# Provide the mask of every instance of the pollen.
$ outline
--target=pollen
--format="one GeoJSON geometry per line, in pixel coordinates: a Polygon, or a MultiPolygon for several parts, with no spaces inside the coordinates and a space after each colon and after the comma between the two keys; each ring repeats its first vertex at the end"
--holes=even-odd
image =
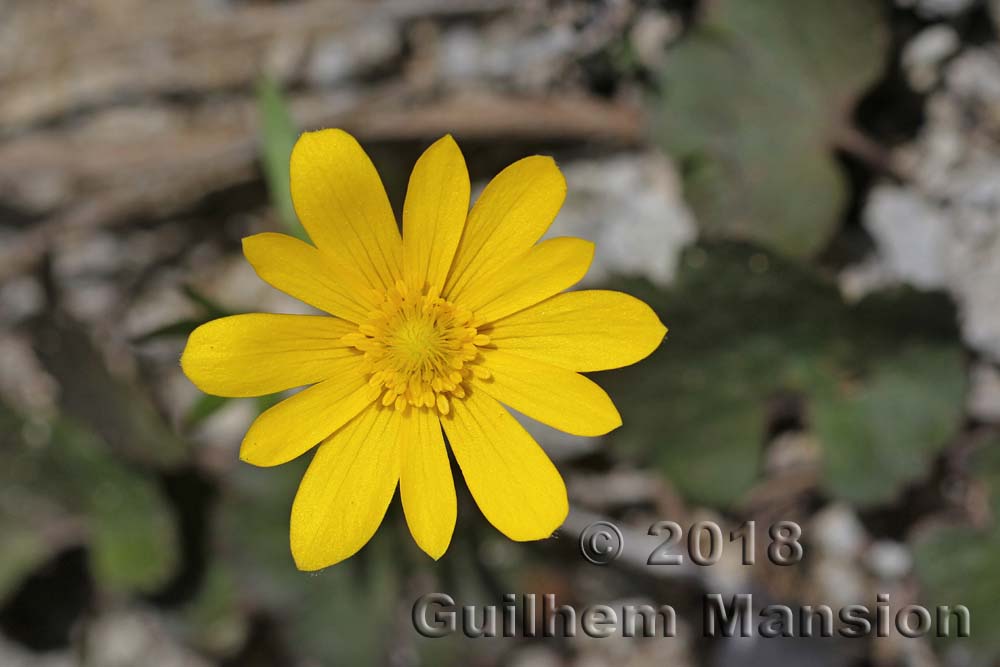
{"type": "Polygon", "coordinates": [[[489,337],[478,332],[472,311],[459,307],[444,299],[399,281],[381,296],[378,309],[370,313],[367,320],[358,326],[358,331],[345,335],[343,340],[363,354],[361,370],[368,378],[368,392],[373,400],[378,399],[383,406],[404,411],[408,406],[429,408],[444,416],[449,413],[452,399],[465,397],[470,377],[489,378],[489,371],[480,364],[480,348],[489,344],[489,337]]]}

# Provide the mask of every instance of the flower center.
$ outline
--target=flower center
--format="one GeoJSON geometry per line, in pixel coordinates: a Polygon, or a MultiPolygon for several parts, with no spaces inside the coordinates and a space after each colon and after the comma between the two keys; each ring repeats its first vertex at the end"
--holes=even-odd
{"type": "Polygon", "coordinates": [[[408,406],[433,408],[446,415],[450,410],[450,400],[466,396],[465,384],[472,375],[488,378],[490,373],[478,362],[479,348],[489,343],[489,336],[478,333],[472,313],[441,298],[427,295],[398,281],[394,287],[387,290],[377,310],[369,314],[369,319],[358,327],[358,331],[345,336],[344,341],[363,353],[362,371],[367,375],[372,399],[381,396],[382,405],[402,410],[408,406]]]}

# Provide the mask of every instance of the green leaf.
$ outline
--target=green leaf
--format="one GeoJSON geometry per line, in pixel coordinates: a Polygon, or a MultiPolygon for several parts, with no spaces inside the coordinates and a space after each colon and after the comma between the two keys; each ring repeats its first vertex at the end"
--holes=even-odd
{"type": "Polygon", "coordinates": [[[163,583],[173,570],[176,559],[174,528],[171,515],[153,479],[114,460],[105,443],[71,423],[57,424],[53,436],[51,457],[58,458],[65,475],[78,477],[75,491],[86,509],[91,531],[92,566],[95,577],[105,590],[117,591],[138,590],[150,592],[163,583]]]}
{"type": "Polygon", "coordinates": [[[846,205],[847,187],[833,156],[833,143],[846,126],[855,100],[881,73],[888,40],[876,0],[798,0],[715,0],[708,4],[702,19],[679,44],[665,55],[660,99],[654,112],[654,131],[661,144],[685,165],[685,195],[708,236],[753,240],[792,256],[807,257],[822,249],[831,236],[846,205]]]}
{"type": "Polygon", "coordinates": [[[969,639],[953,639],[967,648],[973,647],[982,654],[979,661],[969,664],[985,664],[1000,657],[1000,636],[994,630],[1000,626],[1000,571],[997,567],[1000,553],[1000,441],[995,438],[983,445],[971,462],[970,468],[975,471],[975,483],[988,494],[990,511],[989,525],[981,526],[938,524],[913,536],[916,571],[924,590],[923,601],[925,605],[964,605],[969,609],[971,620],[971,635],[969,639]]]}
{"type": "Polygon", "coordinates": [[[50,425],[51,433],[46,442],[29,445],[23,441],[7,456],[0,472],[0,486],[25,514],[19,515],[0,507],[0,523],[4,528],[4,548],[0,558],[0,581],[10,578],[20,565],[48,553],[48,544],[23,539],[22,531],[7,529],[32,523],[36,534],[38,525],[81,523],[86,529],[86,540],[91,550],[94,575],[103,591],[151,591],[162,585],[173,570],[177,560],[175,530],[170,511],[159,491],[156,479],[146,470],[127,467],[118,460],[104,441],[71,420],[61,418],[50,425]]]}
{"type": "Polygon", "coordinates": [[[908,293],[884,295],[851,307],[843,302],[835,286],[803,266],[744,245],[717,242],[696,247],[686,252],[675,288],[665,293],[635,280],[615,286],[650,302],[670,329],[667,339],[649,359],[598,380],[608,388],[623,416],[623,426],[611,435],[616,447],[644,463],[657,464],[686,495],[697,502],[724,507],[736,502],[757,481],[771,403],[780,396],[798,396],[805,402],[807,425],[818,435],[825,459],[825,484],[834,495],[863,504],[880,502],[897,494],[901,486],[920,477],[961,422],[964,387],[964,368],[952,308],[943,297],[908,293]]]}
{"type": "Polygon", "coordinates": [[[875,362],[866,380],[858,384],[845,383],[824,387],[828,392],[817,392],[812,411],[814,426],[822,442],[831,444],[825,448],[825,485],[838,497],[859,503],[889,502],[901,484],[918,478],[926,471],[928,463],[953,434],[963,414],[962,403],[955,398],[964,394],[965,378],[962,350],[948,347],[904,343],[897,354],[875,362]],[[857,474],[866,466],[875,474],[857,474]]]}
{"type": "Polygon", "coordinates": [[[292,149],[298,137],[298,131],[278,84],[270,77],[264,76],[258,81],[257,94],[258,112],[260,119],[263,166],[272,204],[279,220],[288,233],[304,240],[308,240],[306,233],[298,221],[291,198],[290,185],[290,158],[292,149]]]}

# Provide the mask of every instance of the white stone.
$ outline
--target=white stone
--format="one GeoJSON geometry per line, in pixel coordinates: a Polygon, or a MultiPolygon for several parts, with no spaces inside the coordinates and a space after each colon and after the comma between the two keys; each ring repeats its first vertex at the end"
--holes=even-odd
{"type": "Polygon", "coordinates": [[[461,26],[446,29],[440,36],[435,52],[434,67],[441,81],[449,87],[463,90],[493,84],[508,86],[512,84],[519,91],[542,91],[547,89],[570,61],[570,57],[576,45],[576,35],[567,25],[558,24],[543,30],[527,32],[507,23],[500,22],[484,30],[461,26]]]}
{"type": "Polygon", "coordinates": [[[664,50],[667,44],[678,36],[682,29],[682,24],[676,16],[654,9],[643,9],[637,15],[630,33],[630,40],[634,47],[638,61],[647,67],[654,68],[664,61],[664,50]]]}
{"type": "Polygon", "coordinates": [[[985,102],[1000,102],[1000,58],[998,58],[998,49],[993,49],[974,49],[966,51],[949,66],[946,76],[949,88],[957,95],[964,98],[969,98],[985,102]]]}
{"type": "Polygon", "coordinates": [[[814,516],[808,534],[814,536],[817,546],[827,555],[844,559],[851,559],[860,552],[867,538],[865,530],[863,526],[852,509],[848,505],[841,503],[830,504],[814,516]]]}
{"type": "Polygon", "coordinates": [[[936,25],[923,30],[904,47],[902,55],[902,66],[911,85],[918,91],[928,91],[938,82],[940,75],[939,69],[943,60],[954,53],[960,45],[960,40],[956,31],[948,25],[936,25]]]}
{"type": "Polygon", "coordinates": [[[939,209],[911,190],[890,186],[879,186],[871,192],[864,214],[864,225],[878,242],[882,258],[893,276],[923,289],[933,289],[943,287],[948,279],[946,259],[942,251],[946,244],[951,230],[947,221],[939,209]]]}
{"type": "Polygon", "coordinates": [[[972,369],[970,377],[970,384],[968,400],[968,412],[971,417],[986,422],[1000,422],[1000,369],[992,365],[984,363],[978,363],[972,369]]]}
{"type": "Polygon", "coordinates": [[[672,164],[660,153],[627,153],[608,158],[572,162],[561,165],[569,186],[566,203],[546,237],[577,236],[596,242],[596,252],[594,262],[583,284],[596,285],[613,275],[641,276],[662,287],[671,284],[676,273],[681,252],[697,238],[693,217],[682,200],[680,183],[672,164]]]}
{"type": "Polygon", "coordinates": [[[58,384],[44,369],[36,356],[32,346],[32,341],[25,335],[11,333],[0,335],[0,400],[25,413],[42,412],[54,412],[58,389],[58,384]]]}
{"type": "Polygon", "coordinates": [[[559,654],[548,648],[541,646],[529,646],[516,652],[510,664],[514,667],[561,667],[563,664],[559,654]]]}
{"type": "Polygon", "coordinates": [[[6,639],[0,634],[0,665],[7,667],[78,667],[78,663],[69,650],[38,653],[32,651],[12,641],[6,639]]]}
{"type": "Polygon", "coordinates": [[[401,40],[395,23],[383,21],[371,21],[353,27],[351,31],[332,35],[318,42],[306,70],[306,78],[313,85],[328,86],[340,83],[394,58],[399,52],[401,40]]]}
{"type": "Polygon", "coordinates": [[[879,540],[870,547],[867,556],[868,565],[877,576],[884,580],[896,580],[901,579],[909,573],[913,564],[913,558],[908,548],[904,544],[890,540],[879,540]]]}
{"type": "Polygon", "coordinates": [[[41,284],[33,277],[29,275],[24,275],[13,278],[0,286],[0,323],[7,325],[14,324],[34,315],[41,311],[45,304],[45,295],[41,284]]]}
{"type": "Polygon", "coordinates": [[[836,607],[841,607],[851,604],[855,604],[860,600],[867,599],[866,583],[861,570],[853,560],[848,560],[838,556],[827,556],[819,559],[814,568],[814,579],[818,588],[817,598],[826,604],[836,607]]]}
{"type": "MultiPolygon", "coordinates": [[[[856,288],[863,284],[858,275],[905,283],[923,289],[946,289],[958,304],[964,342],[995,361],[1000,360],[1000,158],[993,138],[1000,129],[1000,49],[974,49],[962,54],[946,67],[945,87],[929,99],[927,121],[918,139],[898,156],[911,178],[906,186],[884,184],[873,189],[864,210],[863,223],[876,242],[878,270],[867,269],[859,275],[856,268],[840,279],[844,288],[856,288]]],[[[870,280],[871,286],[878,286],[879,280],[870,280]]]]}
{"type": "Polygon", "coordinates": [[[131,667],[138,664],[162,667],[209,667],[210,663],[185,648],[169,631],[161,619],[149,612],[134,610],[123,610],[114,612],[98,618],[88,626],[88,663],[105,667],[131,667]]]}
{"type": "Polygon", "coordinates": [[[111,233],[103,232],[83,237],[71,235],[57,237],[54,263],[54,271],[59,278],[70,279],[83,274],[104,274],[112,272],[121,266],[124,256],[122,240],[111,233]]]}
{"type": "Polygon", "coordinates": [[[964,12],[970,8],[974,4],[976,0],[896,0],[896,5],[905,8],[914,8],[918,14],[926,18],[938,18],[955,16],[964,12]]]}

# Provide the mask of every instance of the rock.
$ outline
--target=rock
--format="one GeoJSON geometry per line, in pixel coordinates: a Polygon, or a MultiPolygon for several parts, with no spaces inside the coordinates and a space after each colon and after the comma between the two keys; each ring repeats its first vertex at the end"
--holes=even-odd
{"type": "MultiPolygon", "coordinates": [[[[870,286],[880,284],[879,278],[909,284],[922,289],[946,289],[958,303],[963,337],[968,345],[995,360],[1000,360],[1000,237],[1000,157],[992,146],[1000,126],[1000,49],[975,49],[964,53],[947,66],[944,77],[945,87],[929,99],[927,123],[915,143],[901,151],[900,161],[912,176],[912,183],[905,186],[884,184],[874,188],[863,211],[863,224],[875,240],[879,270],[868,266],[864,273],[870,286]]],[[[862,285],[855,266],[852,280],[842,279],[842,285],[862,285]]]]}
{"type": "Polygon", "coordinates": [[[5,334],[0,337],[0,401],[20,410],[27,414],[54,411],[58,389],[57,383],[42,367],[32,348],[32,342],[25,335],[5,334]]]}
{"type": "MultiPolygon", "coordinates": [[[[947,83],[959,102],[966,106],[986,106],[1000,104],[1000,49],[995,47],[967,50],[947,68],[947,83]]],[[[989,119],[979,118],[980,122],[989,119]]]]}
{"type": "Polygon", "coordinates": [[[490,68],[487,53],[488,45],[483,44],[477,31],[466,27],[458,27],[441,34],[437,47],[437,70],[443,79],[458,84],[468,81],[473,81],[484,76],[490,68]]]}
{"type": "Polygon", "coordinates": [[[160,667],[209,667],[210,663],[183,647],[160,618],[149,612],[131,609],[116,611],[98,618],[87,629],[88,663],[105,667],[130,667],[137,664],[156,665],[160,667]]]}
{"type": "Polygon", "coordinates": [[[887,267],[890,275],[922,289],[938,289],[947,285],[949,272],[946,259],[941,250],[947,245],[950,226],[946,216],[933,204],[913,190],[886,186],[881,186],[872,191],[865,212],[864,225],[877,241],[882,259],[887,267]]]}
{"type": "Polygon", "coordinates": [[[642,9],[635,18],[629,37],[639,62],[647,68],[654,69],[662,62],[664,50],[667,44],[679,36],[683,27],[678,17],[652,8],[642,9]]]}
{"type": "Polygon", "coordinates": [[[33,276],[26,275],[16,277],[0,286],[0,323],[9,326],[23,321],[39,312],[45,306],[45,295],[41,284],[33,276]]]}
{"type": "Polygon", "coordinates": [[[671,162],[660,153],[626,153],[598,160],[584,160],[561,165],[569,186],[566,203],[546,236],[578,236],[596,242],[595,261],[582,284],[597,285],[614,275],[641,276],[662,287],[673,281],[682,250],[696,239],[696,229],[692,216],[682,199],[679,180],[671,162]]]}
{"type": "Polygon", "coordinates": [[[81,276],[95,274],[106,275],[113,272],[121,266],[124,256],[121,240],[113,234],[104,232],[86,237],[68,237],[57,240],[53,267],[57,277],[68,281],[81,276]]]}
{"type": "Polygon", "coordinates": [[[516,652],[513,656],[510,663],[512,667],[561,667],[562,663],[559,654],[550,649],[543,646],[529,646],[516,652]]]}
{"type": "Polygon", "coordinates": [[[815,597],[832,606],[841,607],[866,599],[868,589],[866,580],[856,563],[852,560],[843,560],[838,557],[830,557],[826,556],[819,559],[814,566],[813,575],[816,592],[815,597]]]}
{"type": "Polygon", "coordinates": [[[835,503],[828,506],[814,516],[808,533],[814,537],[817,545],[825,554],[847,560],[852,559],[859,554],[867,538],[865,530],[857,516],[849,506],[839,503],[835,503]]]}
{"type": "Polygon", "coordinates": [[[953,174],[957,198],[942,206],[919,192],[882,185],[874,191],[865,212],[865,226],[875,239],[889,276],[896,280],[925,289],[940,287],[948,289],[958,302],[964,339],[972,347],[996,360],[1000,358],[1000,292],[995,287],[1000,284],[1000,220],[991,219],[990,211],[1000,205],[1000,193],[989,193],[990,183],[1000,179],[1000,160],[977,173],[953,174]],[[981,201],[980,195],[997,198],[995,202],[981,201]]]}
{"type": "Polygon", "coordinates": [[[79,663],[73,657],[71,652],[67,650],[42,653],[35,653],[9,640],[0,635],[0,663],[6,667],[78,667],[79,663]]]}
{"type": "Polygon", "coordinates": [[[878,257],[870,257],[858,263],[847,267],[838,275],[838,286],[845,301],[849,303],[855,303],[871,292],[880,290],[892,284],[894,280],[885,263],[878,257]]]}
{"type": "Polygon", "coordinates": [[[979,363],[972,367],[970,379],[970,389],[968,399],[968,412],[971,417],[986,422],[1000,422],[1000,370],[995,366],[984,363],[979,363]]]}
{"type": "Polygon", "coordinates": [[[910,84],[916,91],[927,92],[938,83],[940,76],[940,68],[943,60],[955,53],[960,45],[959,36],[954,29],[946,25],[936,25],[923,30],[905,46],[902,55],[902,64],[910,84]]]}
{"type": "Polygon", "coordinates": [[[922,17],[930,19],[939,18],[944,18],[956,16],[968,10],[975,4],[976,0],[896,0],[896,5],[902,8],[912,8],[922,17]]]}
{"type": "Polygon", "coordinates": [[[307,81],[313,85],[329,87],[346,81],[382,65],[394,58],[400,53],[401,42],[397,27],[394,23],[385,21],[368,21],[355,26],[349,33],[331,35],[317,43],[306,70],[307,81]]]}
{"type": "Polygon", "coordinates": [[[866,556],[867,563],[872,572],[881,580],[900,580],[910,572],[913,566],[913,560],[912,555],[906,545],[892,540],[880,540],[871,545],[866,556]]]}
{"type": "Polygon", "coordinates": [[[523,29],[506,22],[499,22],[484,31],[465,26],[450,28],[441,33],[435,49],[434,69],[441,83],[447,87],[457,89],[498,85],[507,86],[512,85],[522,91],[542,91],[555,84],[569,62],[575,46],[575,35],[566,25],[557,24],[536,32],[525,33],[523,29]]]}
{"type": "Polygon", "coordinates": [[[815,589],[814,596],[825,603],[835,606],[842,606],[856,603],[864,598],[868,589],[868,583],[858,562],[869,536],[854,511],[847,504],[835,503],[829,505],[814,516],[808,526],[803,526],[803,532],[816,544],[812,580],[815,589]]]}
{"type": "Polygon", "coordinates": [[[822,458],[822,447],[813,434],[799,431],[792,431],[781,434],[769,444],[766,453],[765,468],[769,474],[779,474],[797,470],[808,470],[819,466],[822,458]]]}

